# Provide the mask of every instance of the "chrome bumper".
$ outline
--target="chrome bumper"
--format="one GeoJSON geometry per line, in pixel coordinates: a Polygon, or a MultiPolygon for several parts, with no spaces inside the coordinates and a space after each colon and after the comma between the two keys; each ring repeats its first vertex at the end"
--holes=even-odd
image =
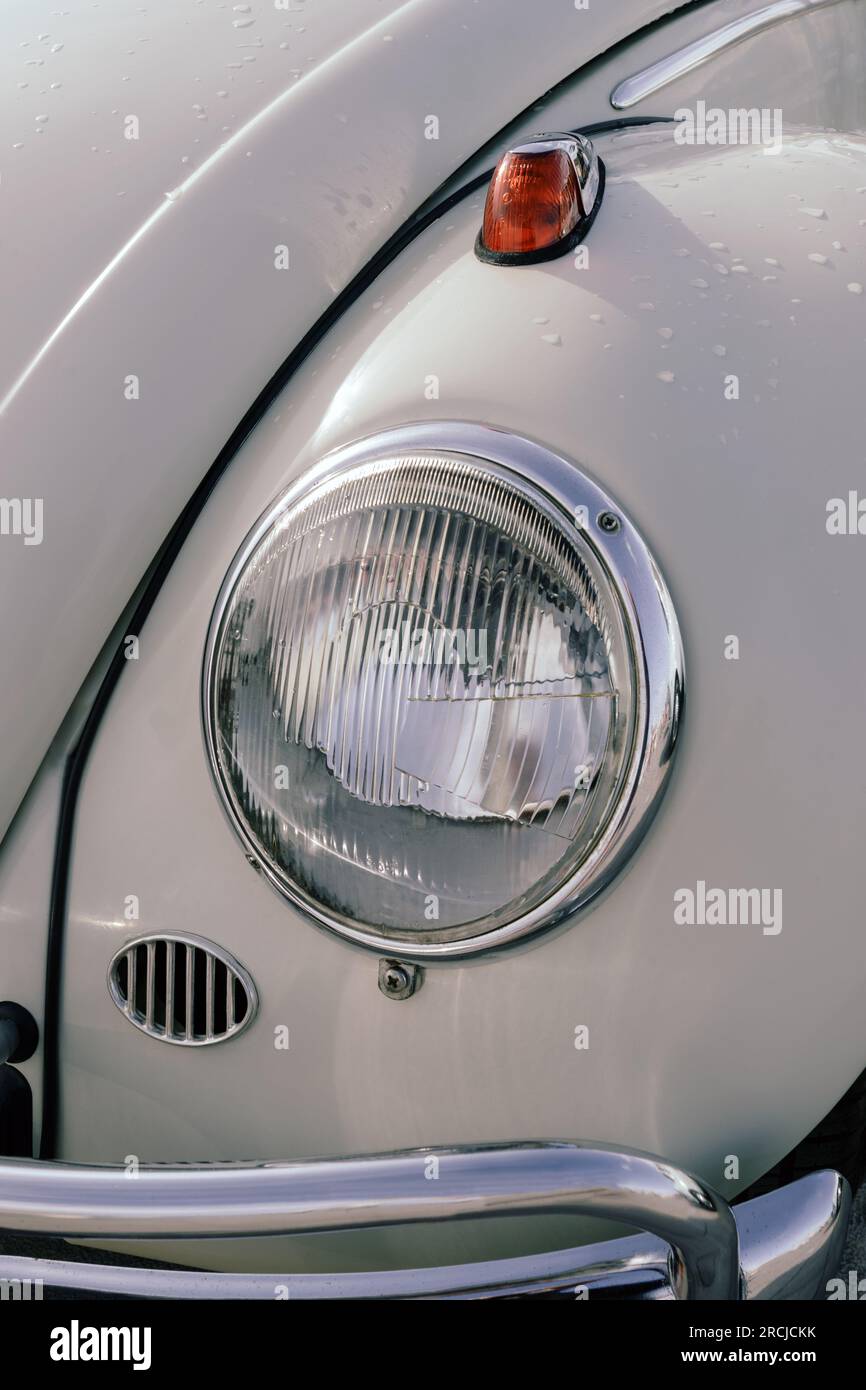
{"type": "Polygon", "coordinates": [[[659,1158],[625,1149],[603,1149],[576,1143],[529,1143],[430,1150],[298,1163],[229,1164],[142,1167],[133,1175],[122,1169],[0,1159],[0,1230],[81,1240],[162,1239],[286,1235],[516,1215],[580,1215],[606,1218],[643,1229],[647,1234],[544,1255],[454,1267],[327,1275],[217,1274],[0,1256],[0,1279],[42,1281],[43,1288],[135,1297],[178,1298],[462,1298],[525,1295],[589,1296],[708,1299],[811,1299],[823,1297],[840,1258],[852,1201],[847,1181],[832,1171],[819,1172],[733,1209],[705,1183],[659,1158]]]}

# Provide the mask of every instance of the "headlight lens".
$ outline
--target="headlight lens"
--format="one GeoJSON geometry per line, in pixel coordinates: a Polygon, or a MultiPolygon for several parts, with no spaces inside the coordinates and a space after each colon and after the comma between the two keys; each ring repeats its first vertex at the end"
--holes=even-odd
{"type": "Polygon", "coordinates": [[[642,657],[621,591],[585,527],[575,522],[541,486],[494,461],[444,448],[365,452],[291,490],[256,527],[225,587],[212,627],[205,682],[205,713],[214,768],[236,825],[275,885],[326,924],[364,943],[419,954],[455,952],[490,943],[556,898],[593,856],[631,784],[641,735],[642,657]]]}

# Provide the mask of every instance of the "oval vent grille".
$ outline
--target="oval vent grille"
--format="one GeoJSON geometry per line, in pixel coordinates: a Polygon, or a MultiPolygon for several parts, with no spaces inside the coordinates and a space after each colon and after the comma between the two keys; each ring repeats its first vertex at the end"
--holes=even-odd
{"type": "Polygon", "coordinates": [[[215,944],[194,936],[159,935],[130,942],[115,955],[109,968],[109,988],[113,1001],[129,1021],[153,1038],[181,1045],[204,1045],[223,1041],[239,1034],[253,1020],[258,1004],[256,989],[249,975],[237,961],[215,944]]]}

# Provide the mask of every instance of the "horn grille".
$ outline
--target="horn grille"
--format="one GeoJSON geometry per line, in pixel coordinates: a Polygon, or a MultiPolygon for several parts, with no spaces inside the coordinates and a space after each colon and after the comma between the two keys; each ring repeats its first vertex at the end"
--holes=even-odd
{"type": "Polygon", "coordinates": [[[158,935],[130,942],[115,955],[109,968],[109,989],[114,1003],[132,1024],[151,1037],[175,1044],[194,1046],[224,1041],[239,1034],[253,1020],[258,1004],[256,989],[246,969],[215,944],[194,936],[158,935]]]}

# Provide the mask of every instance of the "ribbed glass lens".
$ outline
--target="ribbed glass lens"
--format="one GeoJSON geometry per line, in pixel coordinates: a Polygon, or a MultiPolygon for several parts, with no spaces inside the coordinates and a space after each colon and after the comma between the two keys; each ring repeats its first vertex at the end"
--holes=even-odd
{"type": "Polygon", "coordinates": [[[427,455],[378,460],[332,478],[275,513],[234,581],[217,628],[210,692],[214,753],[224,790],[270,874],[293,897],[329,919],[403,941],[456,940],[494,930],[542,903],[589,856],[618,799],[631,753],[634,699],[632,659],[619,602],[585,536],[541,496],[495,466],[454,455],[427,455]]]}

